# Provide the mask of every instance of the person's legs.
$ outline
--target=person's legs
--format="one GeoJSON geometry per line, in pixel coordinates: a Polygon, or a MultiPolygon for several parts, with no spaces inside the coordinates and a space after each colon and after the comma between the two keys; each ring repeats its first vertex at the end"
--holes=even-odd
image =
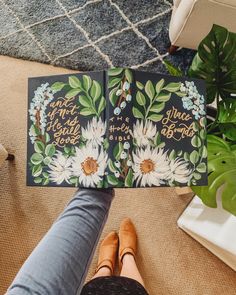
{"type": "Polygon", "coordinates": [[[137,267],[135,259],[137,251],[137,236],[135,227],[131,220],[127,218],[122,221],[122,222],[120,226],[119,235],[120,246],[119,247],[119,260],[121,267],[122,265],[120,276],[128,277],[137,281],[142,285],[144,286],[144,282],[137,267]]]}
{"type": "Polygon", "coordinates": [[[110,276],[112,275],[111,269],[109,267],[105,266],[104,266],[98,270],[91,280],[99,277],[110,276]]]}
{"type": "Polygon", "coordinates": [[[112,231],[107,235],[101,243],[99,250],[98,261],[94,277],[91,279],[94,279],[98,277],[106,276],[110,276],[114,274],[114,270],[116,261],[118,248],[119,240],[118,236],[116,232],[112,231]]]}
{"type": "Polygon", "coordinates": [[[133,279],[137,281],[142,285],[145,287],[144,282],[139,271],[137,266],[133,255],[128,253],[124,255],[122,259],[122,267],[120,275],[121,276],[127,277],[133,279]]]}
{"type": "Polygon", "coordinates": [[[100,190],[90,189],[82,189],[77,192],[73,198],[45,236],[31,254],[24,264],[11,285],[8,290],[7,295],[49,294],[66,295],[68,294],[73,295],[81,290],[95,249],[106,221],[113,196],[113,190],[109,189],[100,190]]]}

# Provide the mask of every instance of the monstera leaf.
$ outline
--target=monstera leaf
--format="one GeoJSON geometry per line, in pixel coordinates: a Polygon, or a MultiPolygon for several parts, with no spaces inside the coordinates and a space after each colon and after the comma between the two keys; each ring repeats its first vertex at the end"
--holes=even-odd
{"type": "Polygon", "coordinates": [[[217,122],[221,132],[229,139],[235,141],[236,141],[236,100],[232,100],[230,103],[228,100],[227,104],[225,101],[221,101],[218,105],[219,116],[218,117],[218,122],[217,122]]]}
{"type": "Polygon", "coordinates": [[[224,100],[228,98],[235,98],[236,92],[236,33],[231,33],[225,28],[217,25],[213,25],[212,29],[208,35],[203,39],[198,48],[198,52],[194,58],[191,66],[189,70],[189,75],[193,77],[200,78],[204,79],[206,81],[207,95],[207,99],[208,103],[213,102],[216,97],[220,97],[224,100]]]}
{"type": "Polygon", "coordinates": [[[222,195],[222,205],[224,209],[235,215],[236,215],[236,146],[232,145],[230,146],[227,142],[220,138],[216,136],[212,135],[208,135],[208,186],[204,187],[192,187],[193,191],[202,199],[203,203],[210,207],[217,208],[216,195],[218,189],[223,186],[222,195]]]}

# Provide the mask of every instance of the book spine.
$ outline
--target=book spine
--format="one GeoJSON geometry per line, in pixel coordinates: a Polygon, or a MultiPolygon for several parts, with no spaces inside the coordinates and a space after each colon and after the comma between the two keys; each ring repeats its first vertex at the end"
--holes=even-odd
{"type": "MultiPolygon", "coordinates": [[[[110,156],[109,145],[109,97],[108,80],[108,71],[104,71],[103,79],[104,83],[103,87],[105,102],[106,100],[106,106],[104,112],[104,121],[106,124],[106,128],[105,139],[107,146],[108,144],[107,154],[108,152],[108,157],[107,161],[109,161],[110,156]]],[[[107,176],[109,172],[108,170],[108,166],[106,166],[106,167],[103,179],[103,187],[106,188],[108,187],[108,183],[106,180],[106,174],[107,176]]]]}

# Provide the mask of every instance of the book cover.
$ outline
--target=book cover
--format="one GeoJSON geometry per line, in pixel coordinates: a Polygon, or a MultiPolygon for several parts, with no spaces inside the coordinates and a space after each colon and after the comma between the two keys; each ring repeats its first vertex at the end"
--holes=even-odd
{"type": "Polygon", "coordinates": [[[236,217],[228,212],[222,208],[221,197],[221,190],[219,190],[216,197],[217,203],[217,208],[211,208],[204,205],[199,197],[195,196],[179,218],[177,222],[178,226],[188,234],[214,254],[228,265],[234,270],[236,271],[236,238],[235,234],[236,222],[236,217]]]}
{"type": "Polygon", "coordinates": [[[126,68],[113,68],[106,71],[93,72],[54,76],[29,78],[28,95],[28,130],[27,153],[27,186],[56,186],[101,187],[138,187],[207,185],[206,115],[205,102],[205,88],[204,81],[185,77],[174,77],[161,74],[137,71],[126,68]]]}

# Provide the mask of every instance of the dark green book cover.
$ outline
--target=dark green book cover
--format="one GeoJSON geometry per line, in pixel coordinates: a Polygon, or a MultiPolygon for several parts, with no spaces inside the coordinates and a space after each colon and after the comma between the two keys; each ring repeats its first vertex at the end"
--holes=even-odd
{"type": "Polygon", "coordinates": [[[185,77],[174,77],[161,74],[137,71],[131,69],[113,68],[107,71],[93,72],[54,76],[29,78],[27,170],[27,186],[51,186],[106,187],[135,187],[207,185],[206,113],[205,104],[205,88],[204,81],[185,77]]]}

